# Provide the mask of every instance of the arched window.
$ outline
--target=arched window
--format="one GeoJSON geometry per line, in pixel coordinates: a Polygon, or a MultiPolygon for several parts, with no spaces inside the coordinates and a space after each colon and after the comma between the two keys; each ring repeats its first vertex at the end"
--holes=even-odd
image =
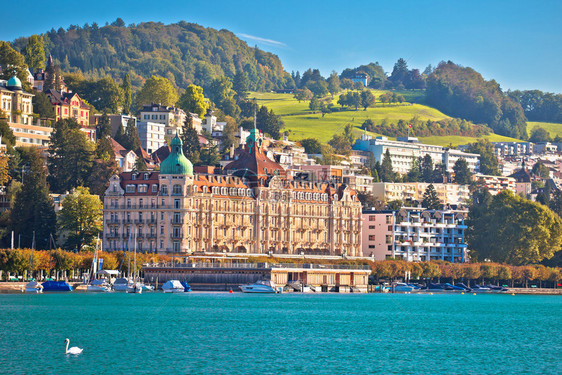
{"type": "Polygon", "coordinates": [[[174,184],[173,187],[172,195],[182,195],[182,186],[178,184],[174,184]]]}

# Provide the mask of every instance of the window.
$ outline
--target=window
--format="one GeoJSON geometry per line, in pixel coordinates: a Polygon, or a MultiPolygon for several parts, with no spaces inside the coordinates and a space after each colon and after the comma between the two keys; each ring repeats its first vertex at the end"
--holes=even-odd
{"type": "Polygon", "coordinates": [[[153,184],[152,187],[152,192],[155,193],[158,191],[158,186],[157,184],[153,184]]]}
{"type": "Polygon", "coordinates": [[[376,220],[376,216],[372,215],[370,216],[369,217],[369,221],[375,221],[376,220]]]}
{"type": "Polygon", "coordinates": [[[138,186],[138,192],[141,193],[146,193],[148,190],[148,185],[146,184],[142,184],[138,186]]]}
{"type": "Polygon", "coordinates": [[[160,229],[160,234],[163,235],[164,233],[164,226],[161,226],[160,229]]]}
{"type": "Polygon", "coordinates": [[[127,207],[127,208],[131,208],[131,199],[127,199],[126,203],[127,207]]]}
{"type": "Polygon", "coordinates": [[[180,208],[180,201],[179,199],[175,199],[174,202],[174,208],[180,208]]]}
{"type": "Polygon", "coordinates": [[[181,185],[177,184],[172,186],[174,187],[173,188],[172,195],[182,195],[182,189],[181,185]]]}
{"type": "Polygon", "coordinates": [[[370,228],[368,229],[376,229],[376,226],[372,225],[368,227],[370,228]]]}
{"type": "Polygon", "coordinates": [[[369,235],[368,240],[371,241],[375,241],[375,235],[369,235]]]}
{"type": "Polygon", "coordinates": [[[387,235],[386,238],[386,243],[388,244],[392,243],[392,237],[391,235],[387,235]]]}
{"type": "Polygon", "coordinates": [[[178,224],[182,223],[181,222],[181,214],[179,212],[175,212],[174,214],[173,223],[178,224]]]}
{"type": "Polygon", "coordinates": [[[129,193],[135,193],[135,185],[129,184],[126,187],[126,192],[129,193]]]}
{"type": "Polygon", "coordinates": [[[143,178],[144,180],[148,180],[149,174],[148,173],[144,173],[143,178]]]}
{"type": "Polygon", "coordinates": [[[168,195],[168,190],[167,185],[162,185],[160,190],[160,194],[163,195],[168,195]]]}
{"type": "Polygon", "coordinates": [[[139,208],[143,208],[143,199],[141,199],[143,198],[139,199],[139,208]]]}

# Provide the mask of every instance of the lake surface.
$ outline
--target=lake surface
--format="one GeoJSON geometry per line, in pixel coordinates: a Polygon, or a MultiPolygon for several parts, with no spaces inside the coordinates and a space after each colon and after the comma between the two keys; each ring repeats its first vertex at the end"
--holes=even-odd
{"type": "Polygon", "coordinates": [[[399,294],[339,295],[335,294],[305,295],[301,294],[261,295],[210,293],[167,294],[159,293],[131,294],[115,293],[101,294],[70,293],[34,295],[0,295],[0,373],[37,374],[211,373],[217,374],[264,373],[309,373],[484,374],[562,374],[562,298],[558,296],[464,295],[405,295],[399,294]],[[70,345],[84,348],[83,354],[76,356],[64,354],[66,337],[70,339],[70,345]]]}

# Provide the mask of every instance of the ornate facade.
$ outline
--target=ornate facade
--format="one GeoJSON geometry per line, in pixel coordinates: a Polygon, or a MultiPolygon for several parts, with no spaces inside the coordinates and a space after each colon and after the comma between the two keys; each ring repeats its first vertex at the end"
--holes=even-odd
{"type": "Polygon", "coordinates": [[[129,241],[136,241],[137,250],[164,253],[224,253],[336,255],[361,256],[361,206],[354,191],[347,186],[324,183],[298,182],[287,179],[285,170],[278,164],[267,158],[262,148],[262,138],[255,128],[248,138],[245,151],[239,158],[225,167],[222,174],[193,174],[193,167],[183,154],[179,137],[174,138],[171,144],[172,152],[162,163],[160,172],[135,173],[131,172],[112,177],[104,199],[104,251],[125,249],[129,241]]]}

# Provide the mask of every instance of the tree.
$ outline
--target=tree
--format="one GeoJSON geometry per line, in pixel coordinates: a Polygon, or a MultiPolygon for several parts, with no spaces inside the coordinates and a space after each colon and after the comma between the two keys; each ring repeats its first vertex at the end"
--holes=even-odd
{"type": "Polygon", "coordinates": [[[249,84],[248,74],[242,70],[238,70],[235,75],[233,79],[233,89],[236,93],[237,100],[244,99],[248,96],[249,84]]]}
{"type": "Polygon", "coordinates": [[[441,206],[441,202],[438,197],[435,189],[433,184],[429,184],[425,191],[423,195],[422,206],[428,209],[433,210],[437,210],[441,206]]]}
{"type": "Polygon", "coordinates": [[[537,143],[542,142],[548,142],[552,141],[550,134],[547,130],[539,126],[536,127],[531,130],[531,135],[528,141],[537,143]]]}
{"type": "Polygon", "coordinates": [[[43,37],[40,35],[33,35],[28,38],[24,53],[25,57],[25,61],[28,66],[33,69],[45,69],[45,55],[43,37]]]}
{"type": "Polygon", "coordinates": [[[166,78],[155,76],[154,75],[147,80],[141,90],[137,94],[135,98],[136,107],[140,108],[144,105],[148,105],[154,103],[159,103],[165,106],[172,106],[176,104],[178,100],[177,90],[170,81],[166,78]]]}
{"type": "Polygon", "coordinates": [[[259,110],[256,115],[256,124],[258,129],[263,132],[267,134],[271,137],[275,139],[279,139],[280,137],[281,130],[284,126],[284,123],[279,116],[275,115],[274,110],[268,110],[266,106],[262,106],[259,110]]]}
{"type": "Polygon", "coordinates": [[[337,94],[341,89],[340,84],[340,80],[338,74],[334,71],[333,71],[327,80],[328,88],[328,90],[332,96],[332,99],[335,94],[337,94]]]}
{"type": "Polygon", "coordinates": [[[219,78],[212,80],[208,90],[210,100],[220,109],[227,115],[229,115],[233,117],[237,117],[240,113],[240,109],[236,102],[234,98],[235,93],[233,89],[232,90],[233,85],[230,79],[224,76],[219,78]]]}
{"type": "Polygon", "coordinates": [[[334,134],[332,138],[328,143],[333,149],[335,153],[342,155],[349,155],[351,152],[351,144],[350,144],[348,139],[343,135],[339,134],[334,134]]]}
{"type": "Polygon", "coordinates": [[[146,171],[148,170],[146,163],[143,157],[142,156],[138,156],[133,167],[133,171],[137,172],[146,171]]]}
{"type": "Polygon", "coordinates": [[[29,92],[31,91],[31,86],[27,80],[28,76],[28,66],[26,65],[24,56],[12,48],[10,42],[0,41],[0,79],[8,81],[14,74],[14,71],[21,82],[23,90],[29,92]]]}
{"type": "Polygon", "coordinates": [[[421,182],[422,180],[421,158],[415,158],[414,156],[411,170],[408,173],[408,181],[411,182],[421,182]]]}
{"type": "Polygon", "coordinates": [[[182,141],[182,146],[184,155],[195,165],[199,160],[201,152],[201,148],[197,132],[193,126],[193,121],[192,116],[188,114],[182,128],[182,133],[180,137],[182,141]]]}
{"type": "Polygon", "coordinates": [[[299,89],[295,90],[294,94],[294,98],[298,100],[299,104],[302,101],[310,100],[312,99],[314,95],[309,89],[305,88],[303,89],[299,89]]]}
{"type": "Polygon", "coordinates": [[[380,176],[381,181],[386,182],[393,182],[395,179],[395,174],[393,170],[391,157],[388,147],[383,157],[382,163],[381,164],[379,178],[380,176]]]}
{"type": "Polygon", "coordinates": [[[533,166],[532,169],[532,173],[541,177],[542,178],[546,179],[550,178],[550,169],[544,165],[541,161],[537,161],[533,166]]]}
{"type": "Polygon", "coordinates": [[[102,202],[97,196],[91,195],[89,189],[85,187],[79,186],[73,190],[71,194],[67,195],[62,202],[62,208],[58,216],[59,230],[68,232],[67,240],[64,245],[67,249],[81,249],[83,245],[87,245],[92,244],[95,238],[102,230],[102,212],[103,206],[102,202]]]}
{"type": "Polygon", "coordinates": [[[349,123],[344,127],[344,131],[343,135],[344,137],[350,145],[350,146],[354,144],[355,140],[355,136],[353,134],[353,130],[354,128],[352,124],[350,123],[349,123]]]}
{"type": "Polygon", "coordinates": [[[465,158],[458,158],[453,167],[453,171],[455,175],[454,180],[455,183],[467,185],[471,183],[471,173],[469,169],[465,158]]]}
{"type": "Polygon", "coordinates": [[[344,78],[342,79],[341,80],[341,88],[343,89],[350,90],[353,88],[354,84],[352,80],[348,78],[344,78]]]}
{"type": "Polygon", "coordinates": [[[334,156],[335,152],[332,146],[328,144],[329,145],[322,145],[321,147],[322,163],[324,165],[335,165],[337,164],[337,160],[334,156]]]}
{"type": "Polygon", "coordinates": [[[36,92],[32,99],[33,109],[34,113],[38,114],[41,119],[55,119],[55,113],[51,102],[47,95],[43,92],[36,92]]]}
{"type": "Polygon", "coordinates": [[[562,219],[546,207],[538,203],[530,201],[515,195],[509,191],[503,191],[490,199],[473,201],[467,222],[468,227],[466,236],[473,260],[479,261],[488,260],[516,265],[522,265],[536,263],[552,257],[562,243],[562,219]]]}
{"type": "Polygon", "coordinates": [[[433,160],[429,154],[426,154],[423,158],[421,163],[422,177],[423,181],[427,183],[429,183],[433,182],[434,177],[433,175],[434,171],[433,164],[433,160]]]}
{"type": "Polygon", "coordinates": [[[84,185],[88,179],[93,162],[94,144],[88,140],[84,132],[80,131],[80,125],[73,119],[64,119],[57,121],[51,136],[49,150],[48,165],[50,174],[49,179],[50,185],[54,192],[62,193],[71,190],[76,187],[84,185]]]}
{"type": "Polygon", "coordinates": [[[110,120],[106,113],[104,112],[102,116],[99,118],[98,123],[96,127],[96,135],[98,139],[101,139],[112,136],[112,130],[110,120]]]}
{"type": "Polygon", "coordinates": [[[9,173],[9,155],[4,152],[5,151],[0,151],[0,187],[1,187],[5,188],[10,180],[11,180],[11,177],[9,173]]]}
{"type": "Polygon", "coordinates": [[[391,75],[389,79],[394,83],[395,87],[396,87],[400,84],[404,84],[407,78],[409,72],[408,67],[406,62],[403,58],[399,58],[397,62],[395,64],[391,75]]]}
{"type": "Polygon", "coordinates": [[[310,100],[309,105],[309,109],[314,113],[318,110],[320,109],[320,99],[319,101],[318,97],[315,96],[310,100]]]}
{"type": "Polygon", "coordinates": [[[220,155],[218,152],[217,146],[210,146],[205,148],[204,147],[201,151],[200,158],[200,164],[203,165],[211,166],[215,166],[219,163],[220,159],[220,155]]]}
{"type": "Polygon", "coordinates": [[[7,119],[1,110],[0,111],[0,135],[2,138],[3,143],[5,143],[9,150],[11,147],[15,146],[16,140],[16,138],[14,134],[7,121],[7,119]]]}
{"type": "Polygon", "coordinates": [[[104,138],[99,141],[100,145],[96,148],[96,152],[100,152],[102,156],[94,160],[90,175],[88,176],[87,185],[89,188],[91,193],[100,196],[100,198],[104,196],[105,192],[109,186],[109,178],[119,173],[119,167],[113,155],[113,152],[109,138],[104,138]],[[110,152],[102,150],[107,148],[107,144],[109,146],[110,152]]]}
{"type": "Polygon", "coordinates": [[[227,150],[236,146],[236,134],[238,129],[237,127],[236,120],[230,116],[226,116],[225,119],[226,124],[222,132],[221,139],[221,151],[223,152],[227,150]]]}
{"type": "Polygon", "coordinates": [[[364,109],[366,112],[367,107],[374,106],[375,102],[375,97],[370,90],[363,90],[360,95],[361,105],[364,109]]]}
{"type": "Polygon", "coordinates": [[[136,125],[136,121],[134,118],[130,118],[127,123],[125,131],[123,140],[124,142],[120,144],[126,149],[136,151],[141,145],[140,138],[137,129],[136,125]]]}
{"type": "Polygon", "coordinates": [[[355,108],[356,111],[361,104],[361,97],[359,93],[355,91],[347,94],[347,105],[356,107],[355,108]]]}
{"type": "Polygon", "coordinates": [[[466,152],[478,154],[480,155],[480,173],[487,175],[499,175],[498,162],[494,150],[494,146],[486,139],[479,139],[477,142],[469,144],[466,152]]]}
{"type": "Polygon", "coordinates": [[[314,138],[306,138],[299,141],[302,147],[304,147],[306,153],[309,154],[320,154],[321,152],[321,142],[314,138]]]}
{"type": "Polygon", "coordinates": [[[123,77],[123,82],[121,87],[123,94],[123,111],[121,111],[125,114],[129,114],[132,104],[132,91],[130,74],[128,73],[123,77]]]}
{"type": "Polygon", "coordinates": [[[56,232],[56,218],[53,201],[49,195],[49,191],[46,180],[46,176],[39,150],[35,148],[29,148],[26,152],[29,157],[29,168],[25,176],[22,188],[16,195],[14,199],[14,205],[10,212],[10,228],[17,236],[21,236],[21,243],[22,247],[30,248],[32,244],[33,234],[35,232],[36,246],[37,249],[45,249],[49,247],[50,239],[50,235],[55,236],[56,232]]]}
{"type": "Polygon", "coordinates": [[[209,106],[206,99],[203,94],[203,88],[199,86],[193,85],[189,85],[186,90],[179,99],[178,106],[183,109],[187,112],[195,113],[201,118],[203,118],[207,112],[209,106]]]}

